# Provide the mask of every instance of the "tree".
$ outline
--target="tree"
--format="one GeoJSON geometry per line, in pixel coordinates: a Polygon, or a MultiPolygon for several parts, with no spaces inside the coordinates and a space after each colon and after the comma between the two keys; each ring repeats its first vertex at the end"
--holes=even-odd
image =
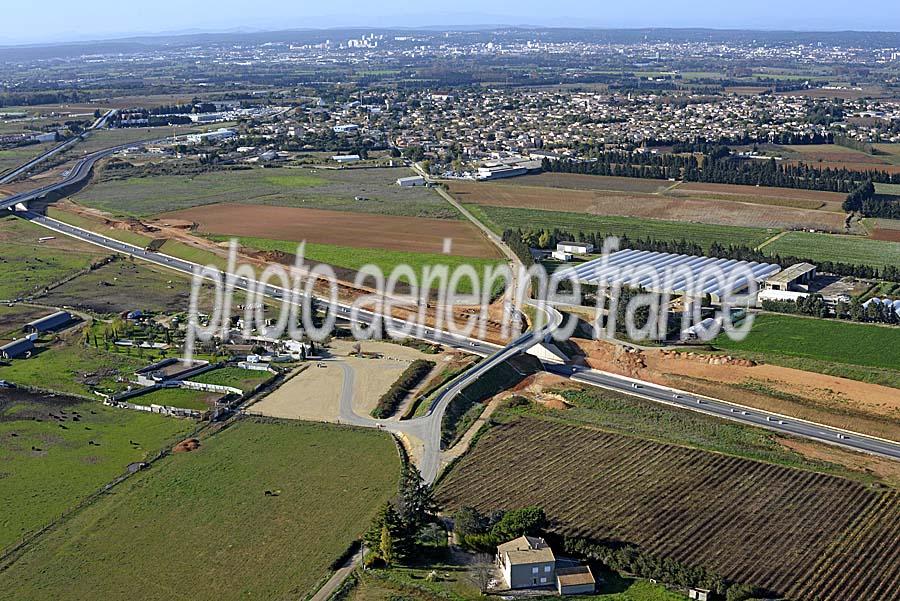
{"type": "Polygon", "coordinates": [[[406,531],[413,536],[424,524],[432,520],[437,510],[437,506],[433,498],[433,492],[430,486],[424,482],[417,468],[411,465],[406,465],[402,470],[398,497],[396,503],[396,510],[401,523],[406,531]]]}
{"type": "Polygon", "coordinates": [[[542,508],[535,506],[530,506],[524,508],[508,511],[503,516],[493,527],[491,533],[501,541],[510,540],[525,535],[537,535],[546,525],[546,516],[542,508]]]}
{"type": "Polygon", "coordinates": [[[487,529],[488,523],[487,518],[476,509],[471,507],[463,506],[452,515],[454,531],[459,539],[463,540],[466,536],[483,533],[487,529]]]}
{"type": "Polygon", "coordinates": [[[494,579],[494,570],[492,556],[486,553],[478,553],[470,567],[469,572],[470,577],[474,585],[478,587],[479,591],[483,594],[488,591],[490,582],[494,579]]]}
{"type": "Polygon", "coordinates": [[[382,525],[379,549],[379,555],[387,567],[389,567],[395,562],[395,548],[394,539],[388,524],[384,524],[382,525]]]}

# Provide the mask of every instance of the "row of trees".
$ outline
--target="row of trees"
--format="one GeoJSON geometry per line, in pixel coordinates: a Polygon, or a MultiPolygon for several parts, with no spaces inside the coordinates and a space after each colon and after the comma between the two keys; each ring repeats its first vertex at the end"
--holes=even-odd
{"type": "MultiPolygon", "coordinates": [[[[849,303],[839,302],[834,309],[835,316],[840,319],[847,319],[858,322],[881,323],[892,325],[900,325],[900,315],[890,307],[874,302],[865,307],[857,298],[852,298],[849,303]]],[[[831,316],[831,310],[820,294],[813,294],[793,301],[780,301],[766,300],[762,302],[762,309],[769,311],[825,318],[831,316]]]]}
{"type": "Polygon", "coordinates": [[[662,558],[643,551],[639,547],[629,544],[613,543],[605,544],[592,542],[584,539],[566,538],[564,543],[565,552],[600,561],[615,571],[656,579],[669,584],[685,587],[700,587],[708,589],[719,598],[723,597],[728,601],[743,601],[749,599],[767,597],[768,593],[754,586],[732,582],[701,567],[688,566],[668,558],[662,558]]]}
{"type": "Polygon", "coordinates": [[[860,171],[843,168],[818,167],[800,163],[785,163],[774,160],[740,159],[732,156],[726,147],[719,146],[709,150],[699,159],[695,154],[656,154],[641,152],[615,151],[604,151],[585,159],[543,159],[542,164],[543,171],[654,179],[681,179],[685,181],[789,188],[850,193],[859,183],[869,180],[878,183],[900,183],[900,174],[874,170],[860,171]]]}

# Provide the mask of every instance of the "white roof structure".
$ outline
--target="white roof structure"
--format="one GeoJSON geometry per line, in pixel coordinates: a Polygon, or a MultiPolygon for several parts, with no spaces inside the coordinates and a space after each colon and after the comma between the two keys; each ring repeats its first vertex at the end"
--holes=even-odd
{"type": "Polygon", "coordinates": [[[750,262],[737,260],[625,249],[569,268],[559,274],[589,284],[626,285],[632,287],[642,287],[651,292],[678,294],[684,293],[709,294],[715,300],[720,300],[727,293],[739,293],[748,286],[747,272],[757,283],[781,271],[778,264],[750,262]],[[717,273],[724,277],[720,278],[715,277],[717,273]]]}

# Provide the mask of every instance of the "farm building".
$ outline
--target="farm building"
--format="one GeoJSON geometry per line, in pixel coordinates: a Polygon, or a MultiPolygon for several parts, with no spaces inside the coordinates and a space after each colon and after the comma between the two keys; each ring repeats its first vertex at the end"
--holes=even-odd
{"type": "Polygon", "coordinates": [[[421,176],[411,176],[409,177],[400,178],[396,180],[396,184],[402,187],[424,186],[426,182],[425,178],[421,176]]]}
{"type": "Polygon", "coordinates": [[[560,595],[591,594],[595,591],[596,582],[589,566],[575,566],[577,567],[560,568],[556,570],[557,578],[557,590],[560,595]]]}
{"type": "Polygon", "coordinates": [[[502,165],[493,167],[479,167],[476,173],[476,178],[480,180],[492,180],[520,176],[528,173],[528,168],[517,166],[502,165]]]}
{"type": "Polygon", "coordinates": [[[0,347],[0,357],[7,360],[23,357],[28,358],[34,351],[33,339],[29,337],[15,340],[0,347]]]}
{"type": "Polygon", "coordinates": [[[332,160],[339,163],[347,163],[360,161],[361,157],[357,154],[351,154],[349,155],[336,155],[332,156],[332,160]]]}
{"type": "Polygon", "coordinates": [[[582,283],[596,285],[602,283],[611,286],[641,287],[649,292],[701,296],[709,294],[713,302],[719,303],[727,293],[739,294],[748,288],[747,271],[756,283],[768,278],[781,270],[779,265],[774,264],[626,249],[566,269],[560,275],[577,280],[582,283]],[[715,277],[716,272],[721,273],[725,279],[715,277]]]}
{"type": "Polygon", "coordinates": [[[593,252],[594,248],[593,244],[589,243],[562,242],[557,244],[557,249],[555,250],[573,254],[587,254],[593,252]]]}
{"type": "Polygon", "coordinates": [[[567,252],[562,250],[555,250],[551,252],[551,258],[564,262],[570,261],[573,257],[572,253],[567,252]]]}
{"type": "Polygon", "coordinates": [[[66,311],[59,311],[28,323],[24,327],[24,331],[29,334],[34,333],[40,333],[59,329],[68,324],[73,320],[72,315],[66,311]]]}
{"type": "Polygon", "coordinates": [[[555,557],[552,550],[543,538],[527,536],[523,536],[497,546],[497,565],[502,571],[504,581],[510,589],[537,587],[553,585],[555,577],[555,557]]]}
{"type": "Polygon", "coordinates": [[[807,291],[810,285],[816,276],[816,266],[809,263],[798,263],[791,266],[764,280],[761,287],[766,290],[785,291],[807,291]]]}

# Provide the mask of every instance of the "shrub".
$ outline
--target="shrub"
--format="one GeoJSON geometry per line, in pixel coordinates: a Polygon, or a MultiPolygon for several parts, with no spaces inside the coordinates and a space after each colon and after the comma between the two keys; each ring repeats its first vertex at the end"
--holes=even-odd
{"type": "Polygon", "coordinates": [[[377,419],[383,419],[393,414],[402,400],[408,395],[435,366],[435,362],[424,360],[416,360],[408,366],[393,385],[381,397],[371,415],[377,419]]]}

